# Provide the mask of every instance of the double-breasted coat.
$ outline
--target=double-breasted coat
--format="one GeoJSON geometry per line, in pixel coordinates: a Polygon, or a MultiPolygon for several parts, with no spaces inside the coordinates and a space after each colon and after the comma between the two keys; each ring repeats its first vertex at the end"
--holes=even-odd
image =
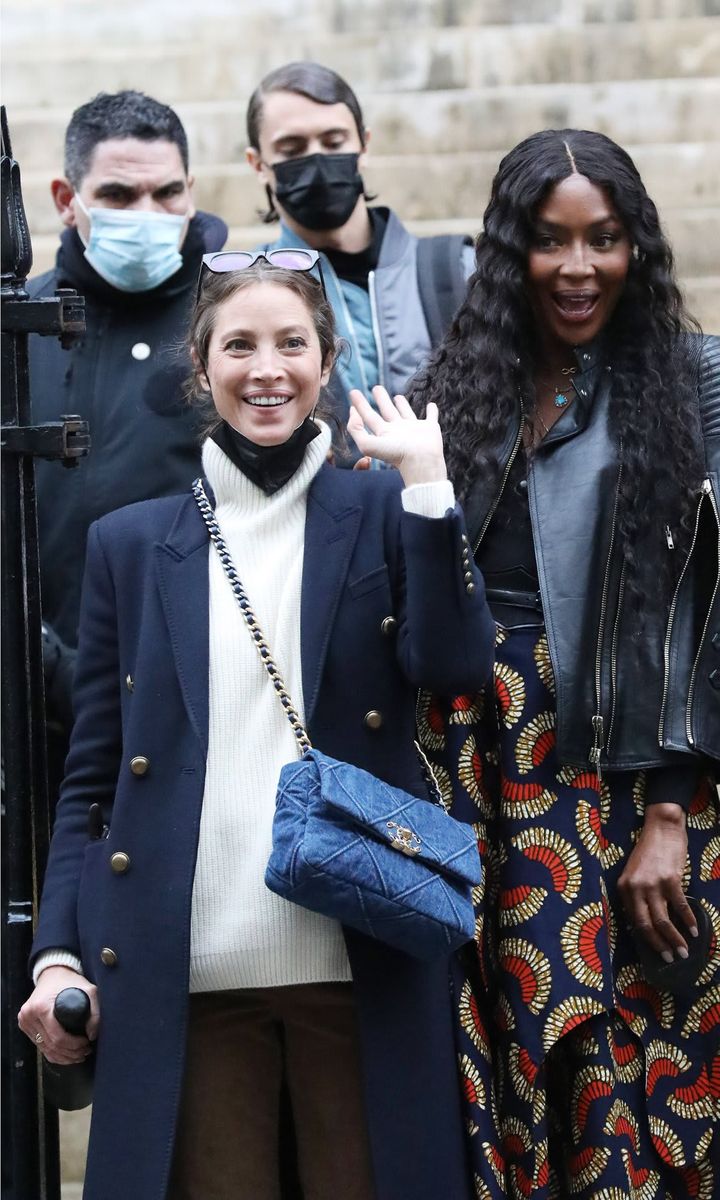
{"type": "MultiPolygon", "coordinates": [[[[209,538],[193,498],[189,495],[136,504],[103,518],[90,529],[75,693],[76,723],[57,815],[33,954],[62,946],[80,955],[86,975],[98,985],[101,1017],[85,1200],[164,1200],[183,1073],[189,972],[191,903],[208,741],[209,538]],[[101,803],[108,836],[88,841],[88,808],[101,803]]],[[[414,749],[416,688],[422,685],[443,693],[477,689],[492,671],[494,629],[458,507],[436,521],[402,512],[398,472],[349,473],[324,465],[308,494],[301,606],[302,673],[306,723],[315,746],[421,796],[427,795],[414,749]]],[[[448,962],[422,963],[353,932],[346,931],[362,1040],[368,1121],[379,1200],[469,1200],[472,1192],[464,1147],[448,962]]]]}

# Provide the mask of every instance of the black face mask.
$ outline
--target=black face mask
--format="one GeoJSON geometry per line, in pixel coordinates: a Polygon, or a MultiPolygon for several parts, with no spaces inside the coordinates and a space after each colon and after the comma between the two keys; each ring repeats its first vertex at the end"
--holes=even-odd
{"type": "Polygon", "coordinates": [[[313,230],[329,230],[341,227],[350,217],[364,188],[362,179],[357,169],[359,154],[327,154],[319,153],[274,164],[272,168],[275,174],[275,197],[292,219],[305,228],[313,230]]]}
{"type": "Polygon", "coordinates": [[[268,495],[272,495],[287,483],[298,468],[304,457],[307,446],[320,432],[320,428],[313,421],[311,417],[307,417],[284,444],[269,446],[261,446],[252,442],[223,420],[210,435],[212,439],[245,475],[268,495]]]}

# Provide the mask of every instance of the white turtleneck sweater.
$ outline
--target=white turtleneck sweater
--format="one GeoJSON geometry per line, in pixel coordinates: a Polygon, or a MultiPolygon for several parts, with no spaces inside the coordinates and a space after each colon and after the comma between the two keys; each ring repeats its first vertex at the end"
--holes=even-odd
{"type": "MultiPolygon", "coordinates": [[[[276,788],[282,766],[300,756],[296,739],[255,647],[216,552],[211,548],[209,559],[210,632],[209,641],[209,744],[192,907],[190,991],[207,991],[350,979],[350,971],[340,924],[275,896],[263,883],[271,847],[276,788]]],[[[301,663],[300,612],[307,492],[329,449],[330,432],[325,428],[309,445],[299,469],[279,491],[270,497],[249,480],[210,439],[203,449],[203,467],[216,498],[215,513],[237,571],[296,708],[304,721],[301,663]]]]}

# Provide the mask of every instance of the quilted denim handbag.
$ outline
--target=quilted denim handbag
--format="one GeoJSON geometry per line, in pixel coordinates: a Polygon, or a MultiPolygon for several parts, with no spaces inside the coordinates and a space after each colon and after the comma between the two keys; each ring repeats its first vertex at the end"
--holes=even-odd
{"type": "MultiPolygon", "coordinates": [[[[481,882],[481,868],[476,838],[472,827],[455,820],[440,804],[421,799],[388,784],[359,767],[332,759],[312,747],[253,613],[199,479],[192,485],[195,498],[259,653],[293,728],[303,757],[282,767],[276,799],[272,849],[265,876],[266,886],[288,900],[332,918],[418,958],[427,960],[444,956],[473,938],[475,927],[472,888],[481,882]]],[[[429,768],[418,746],[423,767],[429,768]]]]}
{"type": "Polygon", "coordinates": [[[475,926],[471,888],[480,882],[480,864],[476,838],[471,827],[455,820],[440,806],[411,795],[350,764],[339,762],[312,748],[301,760],[287,764],[281,771],[273,829],[273,845],[265,876],[266,886],[283,897],[328,916],[417,957],[427,959],[444,956],[473,938],[475,926]]]}

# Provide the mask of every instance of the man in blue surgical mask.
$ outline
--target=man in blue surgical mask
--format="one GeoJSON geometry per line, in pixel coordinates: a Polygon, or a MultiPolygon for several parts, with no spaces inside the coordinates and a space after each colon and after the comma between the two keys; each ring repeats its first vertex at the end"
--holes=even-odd
{"type": "Polygon", "coordinates": [[[217,217],[195,211],[185,130],[172,108],[134,90],[100,95],[75,111],[66,130],[64,176],[53,180],[50,191],[64,227],[54,268],[28,285],[33,296],[52,294],[57,287],[72,287],[86,297],[87,334],[69,350],[61,349],[58,339],[31,337],[30,363],[33,416],[38,423],[58,419],[62,414],[77,413],[89,421],[92,451],[73,472],[54,462],[37,462],[37,477],[43,616],[54,635],[52,663],[75,648],[87,529],[94,519],[129,502],[181,492],[198,473],[200,464],[195,418],[184,402],[183,387],[190,366],[181,350],[203,253],[222,248],[228,229],[217,217]]]}

